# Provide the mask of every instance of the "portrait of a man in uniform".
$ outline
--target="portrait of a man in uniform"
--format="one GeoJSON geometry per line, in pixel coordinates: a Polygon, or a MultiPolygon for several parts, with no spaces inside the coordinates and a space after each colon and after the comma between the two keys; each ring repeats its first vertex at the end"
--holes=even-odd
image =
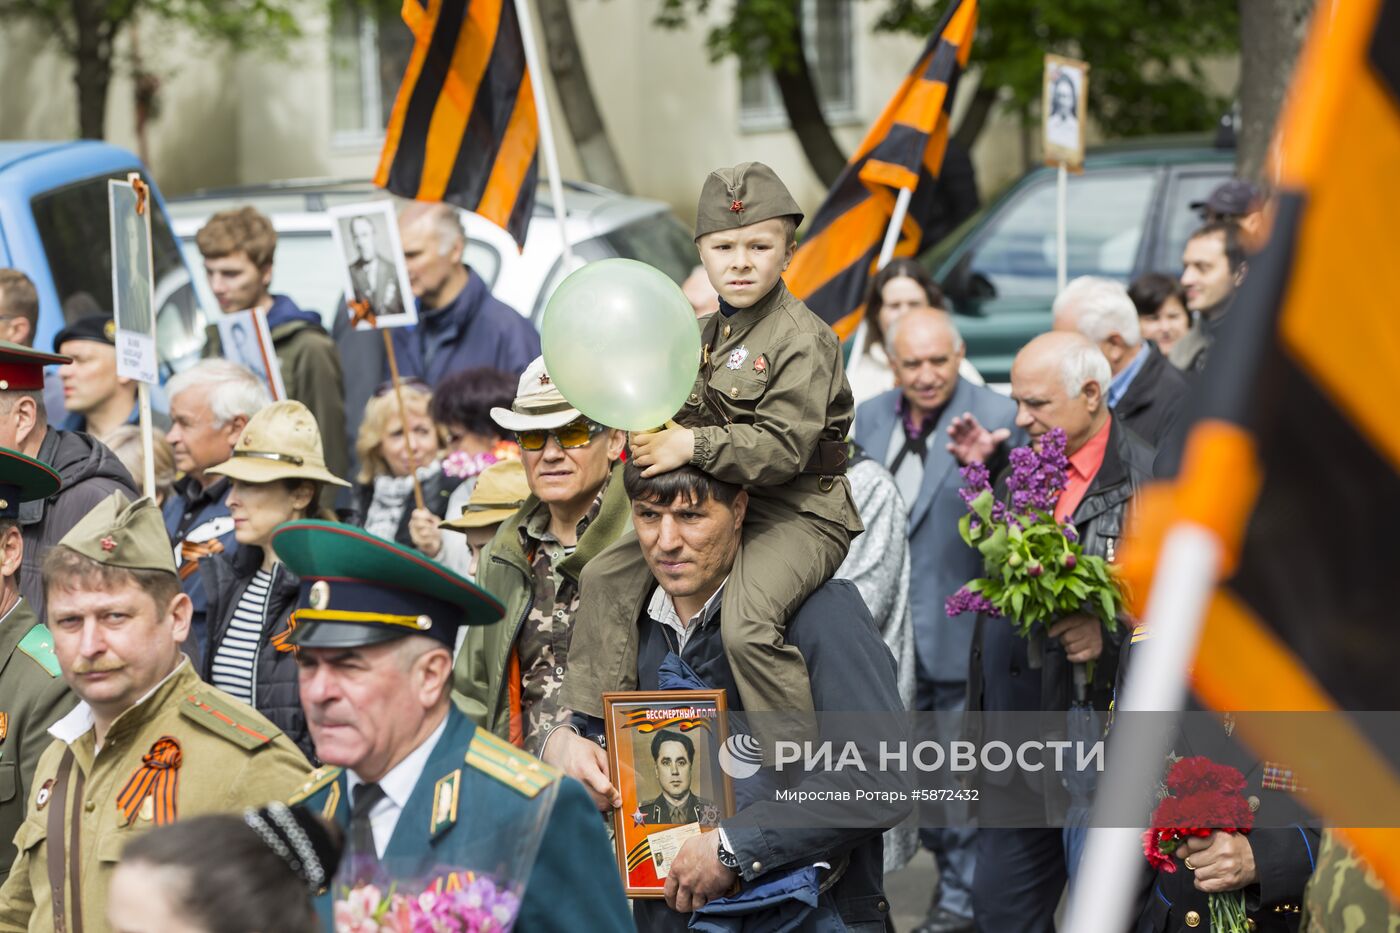
{"type": "Polygon", "coordinates": [[[660,791],[654,799],[642,803],[639,807],[648,825],[684,824],[698,822],[708,825],[718,822],[719,812],[713,801],[695,793],[695,744],[689,736],[674,730],[664,729],[655,733],[650,739],[650,753],[660,791]]]}

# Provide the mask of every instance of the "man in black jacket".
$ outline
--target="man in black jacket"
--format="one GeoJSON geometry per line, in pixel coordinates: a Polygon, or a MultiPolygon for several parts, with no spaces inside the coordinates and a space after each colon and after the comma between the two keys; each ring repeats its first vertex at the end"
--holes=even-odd
{"type": "MultiPolygon", "coordinates": [[[[628,584],[630,615],[616,619],[616,637],[637,641],[635,678],[608,689],[660,689],[662,663],[677,656],[708,688],[725,688],[731,713],[737,711],[738,694],[720,634],[720,596],[740,545],[747,495],[740,489],[687,466],[646,480],[630,461],[622,473],[647,568],[628,584]]],[[[821,820],[770,793],[740,804],[737,814],[720,820],[719,830],[689,840],[674,857],[667,882],[666,901],[635,900],[634,911],[639,931],[685,931],[692,911],[728,894],[737,881],[744,890],[786,871],[825,862],[817,906],[796,929],[886,929],[890,908],[883,891],[881,825],[892,825],[907,814],[907,804],[887,801],[859,809],[859,821],[821,820]]],[[[847,581],[830,581],[814,592],[789,620],[785,640],[800,650],[809,670],[814,708],[818,711],[865,712],[884,725],[904,710],[895,682],[895,663],[856,588],[847,581]]],[[[602,810],[619,806],[621,797],[610,781],[604,750],[576,733],[595,734],[598,721],[576,713],[564,728],[553,729],[543,749],[545,759],[583,782],[602,810]]],[[[854,772],[815,772],[794,782],[789,769],[772,776],[779,785],[817,792],[904,788],[902,777],[854,772]]],[[[854,740],[869,763],[877,761],[873,737],[842,734],[838,725],[823,720],[820,735],[839,749],[854,740]]]]}
{"type": "MultiPolygon", "coordinates": [[[[1077,333],[1052,332],[1035,338],[1017,354],[1012,370],[1012,396],[1018,407],[1016,423],[1035,442],[1053,428],[1065,431],[1070,468],[1054,514],[1074,524],[1085,553],[1113,561],[1123,536],[1128,506],[1136,490],[1151,477],[1153,451],[1109,414],[1104,388],[1112,379],[1107,361],[1093,343],[1077,333]]],[[[988,773],[982,781],[996,786],[998,799],[1026,800],[1026,811],[1014,817],[1022,826],[1041,823],[1044,828],[980,828],[977,838],[977,864],[973,900],[978,929],[998,933],[1053,933],[1054,913],[1083,838],[1056,826],[1064,818],[1041,773],[1007,771],[988,773]]],[[[1045,634],[1043,657],[1032,667],[1028,645],[1005,620],[979,617],[974,635],[969,676],[968,711],[1011,714],[1011,719],[1040,712],[1068,711],[1076,696],[1074,666],[1094,662],[1093,680],[1084,687],[1085,700],[1097,710],[1106,710],[1113,691],[1121,643],[1129,625],[1124,617],[1113,633],[1094,616],[1080,612],[1055,621],[1045,634]]],[[[993,435],[975,422],[962,421],[951,431],[955,455],[962,461],[991,459],[997,448],[993,435]]]]}
{"type": "Polygon", "coordinates": [[[1152,343],[1142,338],[1136,308],[1124,287],[1114,280],[1089,275],[1072,280],[1054,301],[1054,330],[1078,332],[1096,343],[1109,363],[1111,379],[1104,389],[1106,403],[1118,422],[1154,447],[1158,447],[1182,411],[1188,389],[1186,377],[1163,356],[1152,343]]]}

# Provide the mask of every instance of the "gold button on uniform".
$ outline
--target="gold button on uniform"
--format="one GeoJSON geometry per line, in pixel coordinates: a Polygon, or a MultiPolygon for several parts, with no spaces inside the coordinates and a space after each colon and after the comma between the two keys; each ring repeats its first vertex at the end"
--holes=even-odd
{"type": "Polygon", "coordinates": [[[1246,918],[1246,925],[1248,931],[1253,931],[1257,929],[1257,924],[1255,920],[1251,918],[1246,918]]]}
{"type": "Polygon", "coordinates": [[[1193,928],[1199,926],[1201,919],[1200,914],[1195,909],[1187,912],[1184,919],[1187,926],[1193,928]]]}
{"type": "Polygon", "coordinates": [[[695,393],[691,393],[689,397],[689,401],[693,403],[698,402],[698,395],[695,393]]]}
{"type": "Polygon", "coordinates": [[[1259,810],[1261,804],[1260,797],[1251,794],[1247,799],[1248,806],[1251,812],[1255,812],[1259,810]]]}
{"type": "Polygon", "coordinates": [[[759,861],[754,861],[751,866],[752,871],[757,874],[762,871],[762,863],[759,861]]]}
{"type": "Polygon", "coordinates": [[[723,329],[723,337],[728,338],[731,333],[731,326],[726,324],[723,329]]]}
{"type": "Polygon", "coordinates": [[[95,801],[90,800],[85,803],[84,808],[85,812],[91,813],[95,810],[96,806],[95,801]]]}
{"type": "Polygon", "coordinates": [[[730,389],[730,394],[732,398],[737,398],[739,394],[739,390],[737,386],[730,389]]]}

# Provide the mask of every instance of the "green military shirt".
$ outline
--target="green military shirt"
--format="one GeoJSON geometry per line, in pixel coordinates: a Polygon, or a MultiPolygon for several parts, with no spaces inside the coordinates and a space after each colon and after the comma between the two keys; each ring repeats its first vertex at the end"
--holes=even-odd
{"type": "Polygon", "coordinates": [[[707,358],[676,421],[695,432],[695,449],[691,464],[721,480],[749,487],[750,495],[775,499],[794,511],[807,513],[841,526],[854,535],[863,530],[847,481],[805,472],[821,442],[844,443],[854,416],[853,396],[842,365],[839,340],[829,326],[792,295],[781,279],[764,298],[726,318],[718,312],[701,321],[707,358]]]}
{"type": "Polygon", "coordinates": [[[1400,905],[1390,898],[1383,884],[1366,862],[1344,844],[1333,830],[1323,832],[1314,873],[1306,889],[1300,927],[1301,933],[1395,933],[1400,930],[1400,905]]]}
{"type": "Polygon", "coordinates": [[[47,628],[39,622],[28,603],[21,598],[0,621],[0,883],[7,876],[16,853],[12,841],[24,819],[35,770],[42,754],[53,741],[46,730],[77,703],[62,676],[47,628]]]}
{"type": "Polygon", "coordinates": [[[53,931],[54,923],[51,881],[48,870],[49,822],[58,807],[63,828],[63,865],[76,863],[80,881],[62,880],[68,926],[75,927],[72,890],[79,890],[82,922],[87,929],[105,929],[107,892],[113,870],[127,841],[154,825],[155,797],[147,797],[129,820],[118,806],[118,797],[143,767],[143,759],[164,736],[174,738],[180,749],[174,798],[176,818],[242,810],[274,800],[284,800],[303,782],[310,767],[295,744],[256,711],[203,682],[186,660],[138,704],[115,718],[100,749],[96,747],[90,708],[81,703],[49,731],[57,738],[42,755],[36,770],[26,818],[14,840],[19,852],[9,876],[0,890],[0,931],[53,931]],[[61,763],[70,750],[74,761],[64,795],[53,792],[61,763]],[[77,858],[71,852],[75,818],[79,821],[77,858]]]}

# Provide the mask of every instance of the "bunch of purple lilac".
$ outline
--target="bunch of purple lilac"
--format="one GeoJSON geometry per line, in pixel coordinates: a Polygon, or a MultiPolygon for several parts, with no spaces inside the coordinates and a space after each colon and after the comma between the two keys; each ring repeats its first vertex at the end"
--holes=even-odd
{"type": "Polygon", "coordinates": [[[1034,510],[1052,514],[1061,492],[1066,488],[1066,479],[1069,462],[1065,453],[1066,434],[1058,428],[1046,433],[1041,439],[1038,450],[1031,446],[1020,447],[1013,450],[1010,455],[1011,472],[1007,480],[1011,511],[1024,515],[1034,510]]]}

